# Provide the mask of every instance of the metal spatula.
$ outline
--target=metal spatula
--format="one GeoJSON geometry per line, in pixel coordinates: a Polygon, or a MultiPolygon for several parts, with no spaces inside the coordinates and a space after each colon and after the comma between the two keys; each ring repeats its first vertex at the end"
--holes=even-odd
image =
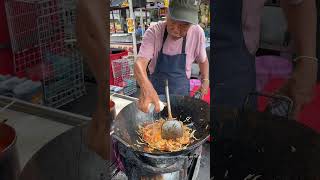
{"type": "Polygon", "coordinates": [[[167,102],[168,114],[168,118],[164,123],[162,127],[162,138],[165,139],[174,139],[179,138],[183,136],[183,131],[182,122],[176,120],[172,117],[170,100],[169,93],[168,80],[166,80],[165,89],[167,102]]]}

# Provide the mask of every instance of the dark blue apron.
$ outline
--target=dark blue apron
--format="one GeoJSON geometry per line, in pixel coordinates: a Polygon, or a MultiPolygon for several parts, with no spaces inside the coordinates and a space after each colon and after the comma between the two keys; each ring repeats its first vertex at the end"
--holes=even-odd
{"type": "MultiPolygon", "coordinates": [[[[212,48],[213,54],[213,63],[210,70],[212,77],[213,87],[212,92],[214,105],[221,105],[233,108],[241,108],[247,95],[252,92],[255,92],[256,88],[255,56],[249,52],[245,44],[242,28],[242,0],[215,0],[213,3],[213,17],[212,21],[213,31],[212,35],[213,39],[213,44],[212,48]]],[[[256,98],[251,98],[249,107],[256,108],[256,98]]]]}
{"type": "Polygon", "coordinates": [[[170,94],[188,96],[190,91],[190,82],[186,74],[186,55],[185,51],[186,41],[186,37],[183,38],[182,50],[181,54],[173,55],[168,55],[163,53],[163,46],[168,35],[167,29],[165,28],[164,36],[163,37],[162,46],[158,56],[157,62],[154,73],[150,75],[150,79],[155,89],[159,95],[165,94],[165,80],[168,79],[169,87],[170,94]]]}

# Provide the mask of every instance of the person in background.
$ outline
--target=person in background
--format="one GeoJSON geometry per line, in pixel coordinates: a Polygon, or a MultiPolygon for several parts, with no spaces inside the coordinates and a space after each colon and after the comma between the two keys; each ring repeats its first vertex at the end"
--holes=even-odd
{"type": "Polygon", "coordinates": [[[142,37],[142,33],[143,31],[141,26],[139,22],[136,30],[136,34],[138,37],[142,37]]]}
{"type": "Polygon", "coordinates": [[[209,64],[206,52],[205,35],[203,30],[198,24],[198,14],[199,6],[198,1],[192,0],[171,0],[169,6],[168,13],[166,17],[166,21],[160,22],[152,26],[145,32],[141,47],[134,68],[134,73],[138,83],[140,86],[139,108],[144,112],[148,112],[148,104],[154,104],[156,113],[160,111],[159,99],[158,95],[165,94],[165,80],[168,79],[169,84],[170,94],[189,96],[190,88],[190,81],[192,63],[196,61],[199,65],[202,84],[200,90],[203,95],[206,95],[209,85],[209,64]],[[150,73],[151,74],[147,74],[147,67],[150,73]]]}
{"type": "Polygon", "coordinates": [[[79,47],[81,51],[86,58],[84,58],[87,62],[91,71],[93,74],[97,83],[98,90],[97,95],[98,99],[97,100],[96,110],[93,114],[92,120],[89,123],[87,134],[86,143],[91,150],[95,152],[104,159],[109,160],[111,159],[111,145],[110,130],[111,116],[108,110],[108,106],[109,98],[107,82],[109,82],[108,71],[109,64],[107,50],[107,45],[109,42],[109,37],[106,28],[107,26],[105,12],[107,12],[107,7],[109,7],[109,0],[108,2],[97,0],[93,0],[89,1],[85,0],[80,0],[77,5],[76,28],[76,35],[79,47]]]}
{"type": "MultiPolygon", "coordinates": [[[[213,32],[212,36],[214,44],[212,48],[214,61],[211,67],[213,86],[212,92],[213,98],[213,102],[217,105],[228,106],[234,108],[238,108],[242,106],[245,98],[248,94],[256,91],[255,54],[259,46],[260,23],[264,5],[267,0],[257,0],[253,1],[247,0],[217,0],[212,2],[213,12],[212,22],[213,32]]],[[[294,103],[294,109],[292,114],[292,118],[296,118],[301,109],[312,99],[317,76],[317,65],[318,61],[316,57],[316,11],[315,0],[280,0],[281,5],[287,18],[288,27],[295,46],[295,52],[298,56],[295,60],[296,66],[287,84],[278,92],[292,99],[294,103]]],[[[251,102],[252,108],[256,108],[257,100],[255,99],[251,102]]]]}

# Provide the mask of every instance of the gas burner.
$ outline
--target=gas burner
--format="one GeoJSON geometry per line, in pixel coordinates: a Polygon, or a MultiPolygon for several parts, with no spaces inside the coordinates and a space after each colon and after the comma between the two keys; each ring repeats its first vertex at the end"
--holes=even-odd
{"type": "Polygon", "coordinates": [[[123,180],[127,179],[132,180],[155,180],[159,179],[164,180],[187,180],[196,179],[199,171],[201,158],[202,146],[190,153],[185,155],[173,156],[161,156],[143,155],[139,155],[135,153],[122,144],[119,144],[118,147],[122,162],[125,168],[125,172],[117,172],[111,180],[123,180]],[[126,174],[126,177],[123,175],[126,174]]]}

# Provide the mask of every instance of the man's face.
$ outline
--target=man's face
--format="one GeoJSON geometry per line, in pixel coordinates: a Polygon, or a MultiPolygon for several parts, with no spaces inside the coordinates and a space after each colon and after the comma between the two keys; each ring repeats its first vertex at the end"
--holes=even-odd
{"type": "Polygon", "coordinates": [[[184,37],[187,35],[188,30],[191,26],[191,24],[186,22],[178,21],[171,19],[168,15],[167,18],[167,28],[168,34],[169,34],[175,38],[179,38],[184,37]]]}

